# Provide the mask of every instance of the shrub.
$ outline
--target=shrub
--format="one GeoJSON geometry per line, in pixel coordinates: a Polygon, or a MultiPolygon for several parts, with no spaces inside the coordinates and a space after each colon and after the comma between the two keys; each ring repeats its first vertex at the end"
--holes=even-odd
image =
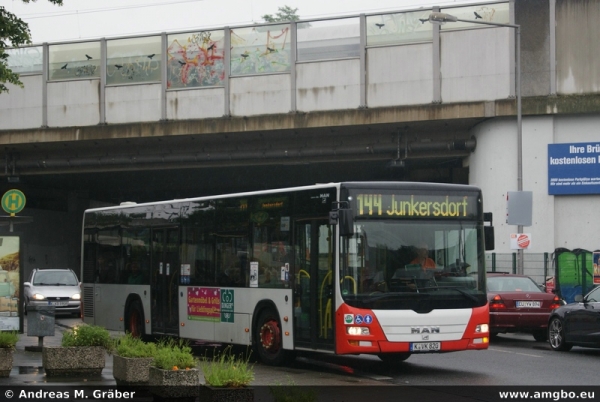
{"type": "Polygon", "coordinates": [[[113,348],[113,342],[108,331],[103,327],[92,325],[81,325],[63,333],[61,344],[63,347],[84,346],[99,346],[104,347],[107,351],[111,351],[113,348]]]}
{"type": "Polygon", "coordinates": [[[15,349],[17,343],[19,339],[18,333],[15,331],[0,331],[0,348],[6,348],[15,349]]]}
{"type": "Polygon", "coordinates": [[[155,343],[147,343],[138,338],[133,337],[130,333],[128,333],[116,340],[115,345],[115,351],[118,356],[129,358],[144,358],[153,357],[156,353],[157,349],[155,343]]]}
{"type": "Polygon", "coordinates": [[[160,340],[158,344],[152,365],[160,369],[167,370],[174,370],[195,368],[197,364],[197,359],[193,356],[191,348],[185,340],[176,340],[171,339],[167,340],[160,340]]]}
{"type": "Polygon", "coordinates": [[[317,398],[316,392],[312,389],[307,387],[306,389],[298,386],[288,377],[288,383],[286,384],[276,383],[275,386],[270,387],[270,391],[276,402],[315,402],[317,398]]]}
{"type": "Polygon", "coordinates": [[[244,358],[240,353],[239,359],[233,355],[231,345],[224,349],[222,353],[215,355],[212,360],[206,359],[200,364],[207,384],[216,387],[247,387],[254,379],[253,366],[249,364],[250,355],[244,358]]]}

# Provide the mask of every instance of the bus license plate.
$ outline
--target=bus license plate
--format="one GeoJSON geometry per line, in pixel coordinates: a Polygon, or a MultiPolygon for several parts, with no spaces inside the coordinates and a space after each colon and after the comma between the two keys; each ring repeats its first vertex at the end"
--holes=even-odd
{"type": "Polygon", "coordinates": [[[58,302],[49,302],[49,305],[52,306],[67,306],[68,304],[69,303],[65,301],[62,301],[58,302]]]}
{"type": "Polygon", "coordinates": [[[440,342],[425,342],[423,343],[411,343],[410,346],[410,350],[414,352],[418,352],[423,351],[423,352],[432,351],[439,351],[441,347],[441,346],[440,342]]]}
{"type": "Polygon", "coordinates": [[[537,301],[516,301],[516,307],[519,308],[540,308],[541,306],[541,302],[537,301]]]}

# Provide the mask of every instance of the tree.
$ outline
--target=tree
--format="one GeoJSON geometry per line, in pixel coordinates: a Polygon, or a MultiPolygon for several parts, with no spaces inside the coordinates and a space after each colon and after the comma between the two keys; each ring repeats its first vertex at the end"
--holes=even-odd
{"type": "Polygon", "coordinates": [[[297,21],[301,18],[296,14],[298,8],[292,8],[286,5],[277,9],[279,10],[274,16],[271,14],[266,14],[261,17],[266,21],[264,22],[274,22],[293,21],[297,21]]]}
{"type": "MultiPolygon", "coordinates": [[[[13,72],[8,66],[8,55],[5,50],[8,47],[18,47],[22,45],[31,43],[31,35],[28,24],[23,21],[15,15],[7,11],[4,7],[0,6],[0,93],[4,92],[8,92],[8,88],[4,84],[9,83],[23,87],[22,83],[19,79],[19,75],[13,72]]],[[[63,4],[63,0],[47,0],[59,6],[63,4]]],[[[21,0],[25,3],[28,3],[32,0],[21,0]]]]}

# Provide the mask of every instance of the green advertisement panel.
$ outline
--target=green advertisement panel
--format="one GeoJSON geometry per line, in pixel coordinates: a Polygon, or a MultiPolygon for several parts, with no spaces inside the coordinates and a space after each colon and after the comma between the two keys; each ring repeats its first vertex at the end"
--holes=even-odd
{"type": "Polygon", "coordinates": [[[19,310],[20,288],[20,240],[18,236],[0,236],[0,330],[20,330],[19,310]]]}
{"type": "Polygon", "coordinates": [[[568,303],[572,303],[576,295],[584,295],[594,287],[594,252],[581,249],[570,250],[566,249],[557,249],[555,252],[555,258],[557,277],[557,287],[559,296],[563,298],[568,303]]]}

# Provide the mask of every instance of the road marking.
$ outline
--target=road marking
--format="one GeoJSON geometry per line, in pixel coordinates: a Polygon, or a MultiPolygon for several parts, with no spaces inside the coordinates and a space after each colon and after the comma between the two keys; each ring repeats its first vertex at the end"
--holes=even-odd
{"type": "Polygon", "coordinates": [[[498,349],[492,348],[488,348],[488,350],[505,353],[507,353],[519,355],[532,357],[536,357],[540,358],[543,356],[524,353],[515,352],[507,350],[498,349]]]}

